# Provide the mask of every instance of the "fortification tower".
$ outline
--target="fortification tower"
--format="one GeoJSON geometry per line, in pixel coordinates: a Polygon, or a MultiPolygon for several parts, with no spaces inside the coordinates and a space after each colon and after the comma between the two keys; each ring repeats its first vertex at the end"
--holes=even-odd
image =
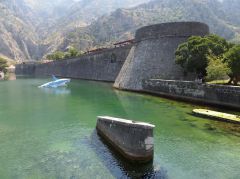
{"type": "Polygon", "coordinates": [[[142,90],[142,81],[146,79],[157,77],[162,79],[171,80],[190,80],[194,77],[184,76],[183,71],[179,65],[175,64],[175,52],[179,44],[187,40],[191,36],[203,36],[209,34],[209,27],[205,24],[197,22],[175,22],[171,23],[166,23],[153,25],[144,27],[137,30],[135,37],[135,45],[131,49],[129,54],[114,84],[115,89],[116,88],[128,90],[142,90]]]}

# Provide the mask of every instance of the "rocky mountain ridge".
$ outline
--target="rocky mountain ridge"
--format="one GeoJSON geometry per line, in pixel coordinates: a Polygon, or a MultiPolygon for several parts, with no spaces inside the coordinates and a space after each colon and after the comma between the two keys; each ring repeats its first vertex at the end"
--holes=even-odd
{"type": "Polygon", "coordinates": [[[103,45],[107,46],[117,41],[133,38],[136,29],[146,25],[157,23],[176,21],[198,21],[207,23],[210,27],[211,31],[232,41],[240,41],[240,20],[237,18],[240,14],[240,4],[239,0],[226,0],[222,1],[214,0],[120,0],[57,0],[53,1],[45,0],[0,0],[0,55],[16,60],[39,60],[47,54],[57,50],[64,50],[69,46],[73,46],[80,50],[84,51],[91,48],[95,48],[103,45]]]}
{"type": "MultiPolygon", "coordinates": [[[[128,9],[119,9],[107,16],[103,16],[89,26],[87,28],[84,33],[93,36],[93,44],[108,44],[108,42],[120,40],[125,40],[133,37],[136,30],[141,27],[147,25],[159,23],[179,21],[196,21],[203,22],[209,25],[212,33],[215,33],[231,41],[235,42],[240,41],[240,24],[237,18],[233,17],[238,17],[239,11],[237,10],[240,2],[236,0],[232,0],[231,8],[236,8],[229,12],[229,10],[227,1],[220,2],[217,0],[156,0],[149,3],[138,6],[134,8],[128,9]],[[234,6],[233,4],[237,4],[234,6]]],[[[74,41],[75,38],[83,35],[83,31],[71,36],[74,37],[74,39],[68,39],[76,44],[80,41],[74,41]]]]}

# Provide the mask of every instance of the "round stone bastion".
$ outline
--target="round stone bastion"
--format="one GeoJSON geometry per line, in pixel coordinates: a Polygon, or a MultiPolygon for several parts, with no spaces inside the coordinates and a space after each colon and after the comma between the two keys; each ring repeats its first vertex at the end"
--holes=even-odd
{"type": "Polygon", "coordinates": [[[127,90],[134,90],[138,91],[142,90],[142,84],[143,80],[154,78],[169,80],[193,80],[195,75],[184,75],[183,69],[175,63],[175,52],[177,48],[180,44],[184,42],[191,36],[204,36],[209,34],[209,28],[206,24],[198,22],[173,22],[171,23],[165,23],[142,27],[136,31],[135,39],[135,43],[131,49],[127,58],[113,86],[116,88],[127,90]]]}

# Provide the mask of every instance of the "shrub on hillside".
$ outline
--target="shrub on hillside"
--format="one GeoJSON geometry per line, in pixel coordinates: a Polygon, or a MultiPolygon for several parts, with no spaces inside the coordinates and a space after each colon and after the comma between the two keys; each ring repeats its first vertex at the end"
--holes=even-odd
{"type": "Polygon", "coordinates": [[[67,51],[66,52],[58,51],[55,52],[51,54],[47,55],[47,59],[50,60],[59,60],[71,58],[77,57],[81,55],[82,54],[81,50],[80,52],[76,49],[73,47],[69,47],[67,51]]]}
{"type": "Polygon", "coordinates": [[[1,57],[0,58],[0,71],[4,72],[5,74],[7,71],[7,66],[8,68],[7,61],[7,60],[1,57]]]}
{"type": "Polygon", "coordinates": [[[64,53],[60,51],[57,51],[51,54],[47,55],[47,59],[52,60],[59,60],[64,59],[64,55],[66,55],[64,53]]]}

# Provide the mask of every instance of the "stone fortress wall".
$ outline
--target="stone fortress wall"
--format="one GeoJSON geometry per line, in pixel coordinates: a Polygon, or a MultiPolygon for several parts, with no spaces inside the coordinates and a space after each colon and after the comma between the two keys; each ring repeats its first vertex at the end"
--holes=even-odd
{"type": "Polygon", "coordinates": [[[16,66],[16,74],[21,75],[47,76],[51,76],[53,74],[60,77],[74,78],[81,79],[90,80],[103,81],[114,82],[130,50],[131,45],[127,45],[127,46],[108,49],[101,51],[89,54],[84,55],[80,57],[72,59],[62,60],[52,62],[43,64],[22,64],[16,66]]]}
{"type": "Polygon", "coordinates": [[[224,106],[240,108],[240,88],[236,87],[214,85],[194,84],[195,75],[185,76],[181,67],[175,63],[175,52],[179,44],[186,41],[192,35],[203,36],[209,34],[209,27],[205,24],[197,22],[173,22],[147,26],[137,30],[133,45],[123,46],[85,55],[78,58],[52,62],[44,64],[24,64],[16,66],[16,74],[41,76],[45,75],[54,75],[63,77],[114,82],[114,87],[119,89],[144,92],[171,97],[176,97],[185,100],[197,101],[224,106]],[[151,80],[156,78],[159,80],[151,80]],[[186,80],[191,81],[186,83],[186,80]]]}
{"type": "Polygon", "coordinates": [[[136,42],[132,48],[127,58],[125,63],[118,76],[114,84],[115,89],[116,88],[128,90],[142,90],[142,81],[150,78],[157,77],[161,79],[172,80],[194,80],[194,76],[184,76],[183,71],[180,66],[175,63],[175,52],[179,44],[187,40],[190,36],[196,35],[199,36],[203,36],[209,34],[209,27],[205,24],[197,22],[174,22],[172,23],[166,23],[143,27],[136,32],[135,40],[136,42]]]}
{"type": "Polygon", "coordinates": [[[198,35],[203,36],[209,33],[209,29],[207,25],[199,22],[173,22],[171,23],[166,23],[153,25],[144,27],[137,30],[133,46],[131,45],[122,46],[117,48],[106,49],[98,52],[87,54],[77,58],[52,62],[43,64],[28,64],[17,65],[16,70],[16,74],[23,74],[39,76],[47,76],[53,74],[57,76],[90,80],[95,80],[115,82],[114,87],[121,89],[132,90],[141,90],[142,80],[152,78],[157,76],[162,79],[185,80],[192,80],[194,76],[184,76],[183,71],[179,65],[175,64],[175,51],[180,43],[184,42],[189,37],[193,35],[198,35]]]}

